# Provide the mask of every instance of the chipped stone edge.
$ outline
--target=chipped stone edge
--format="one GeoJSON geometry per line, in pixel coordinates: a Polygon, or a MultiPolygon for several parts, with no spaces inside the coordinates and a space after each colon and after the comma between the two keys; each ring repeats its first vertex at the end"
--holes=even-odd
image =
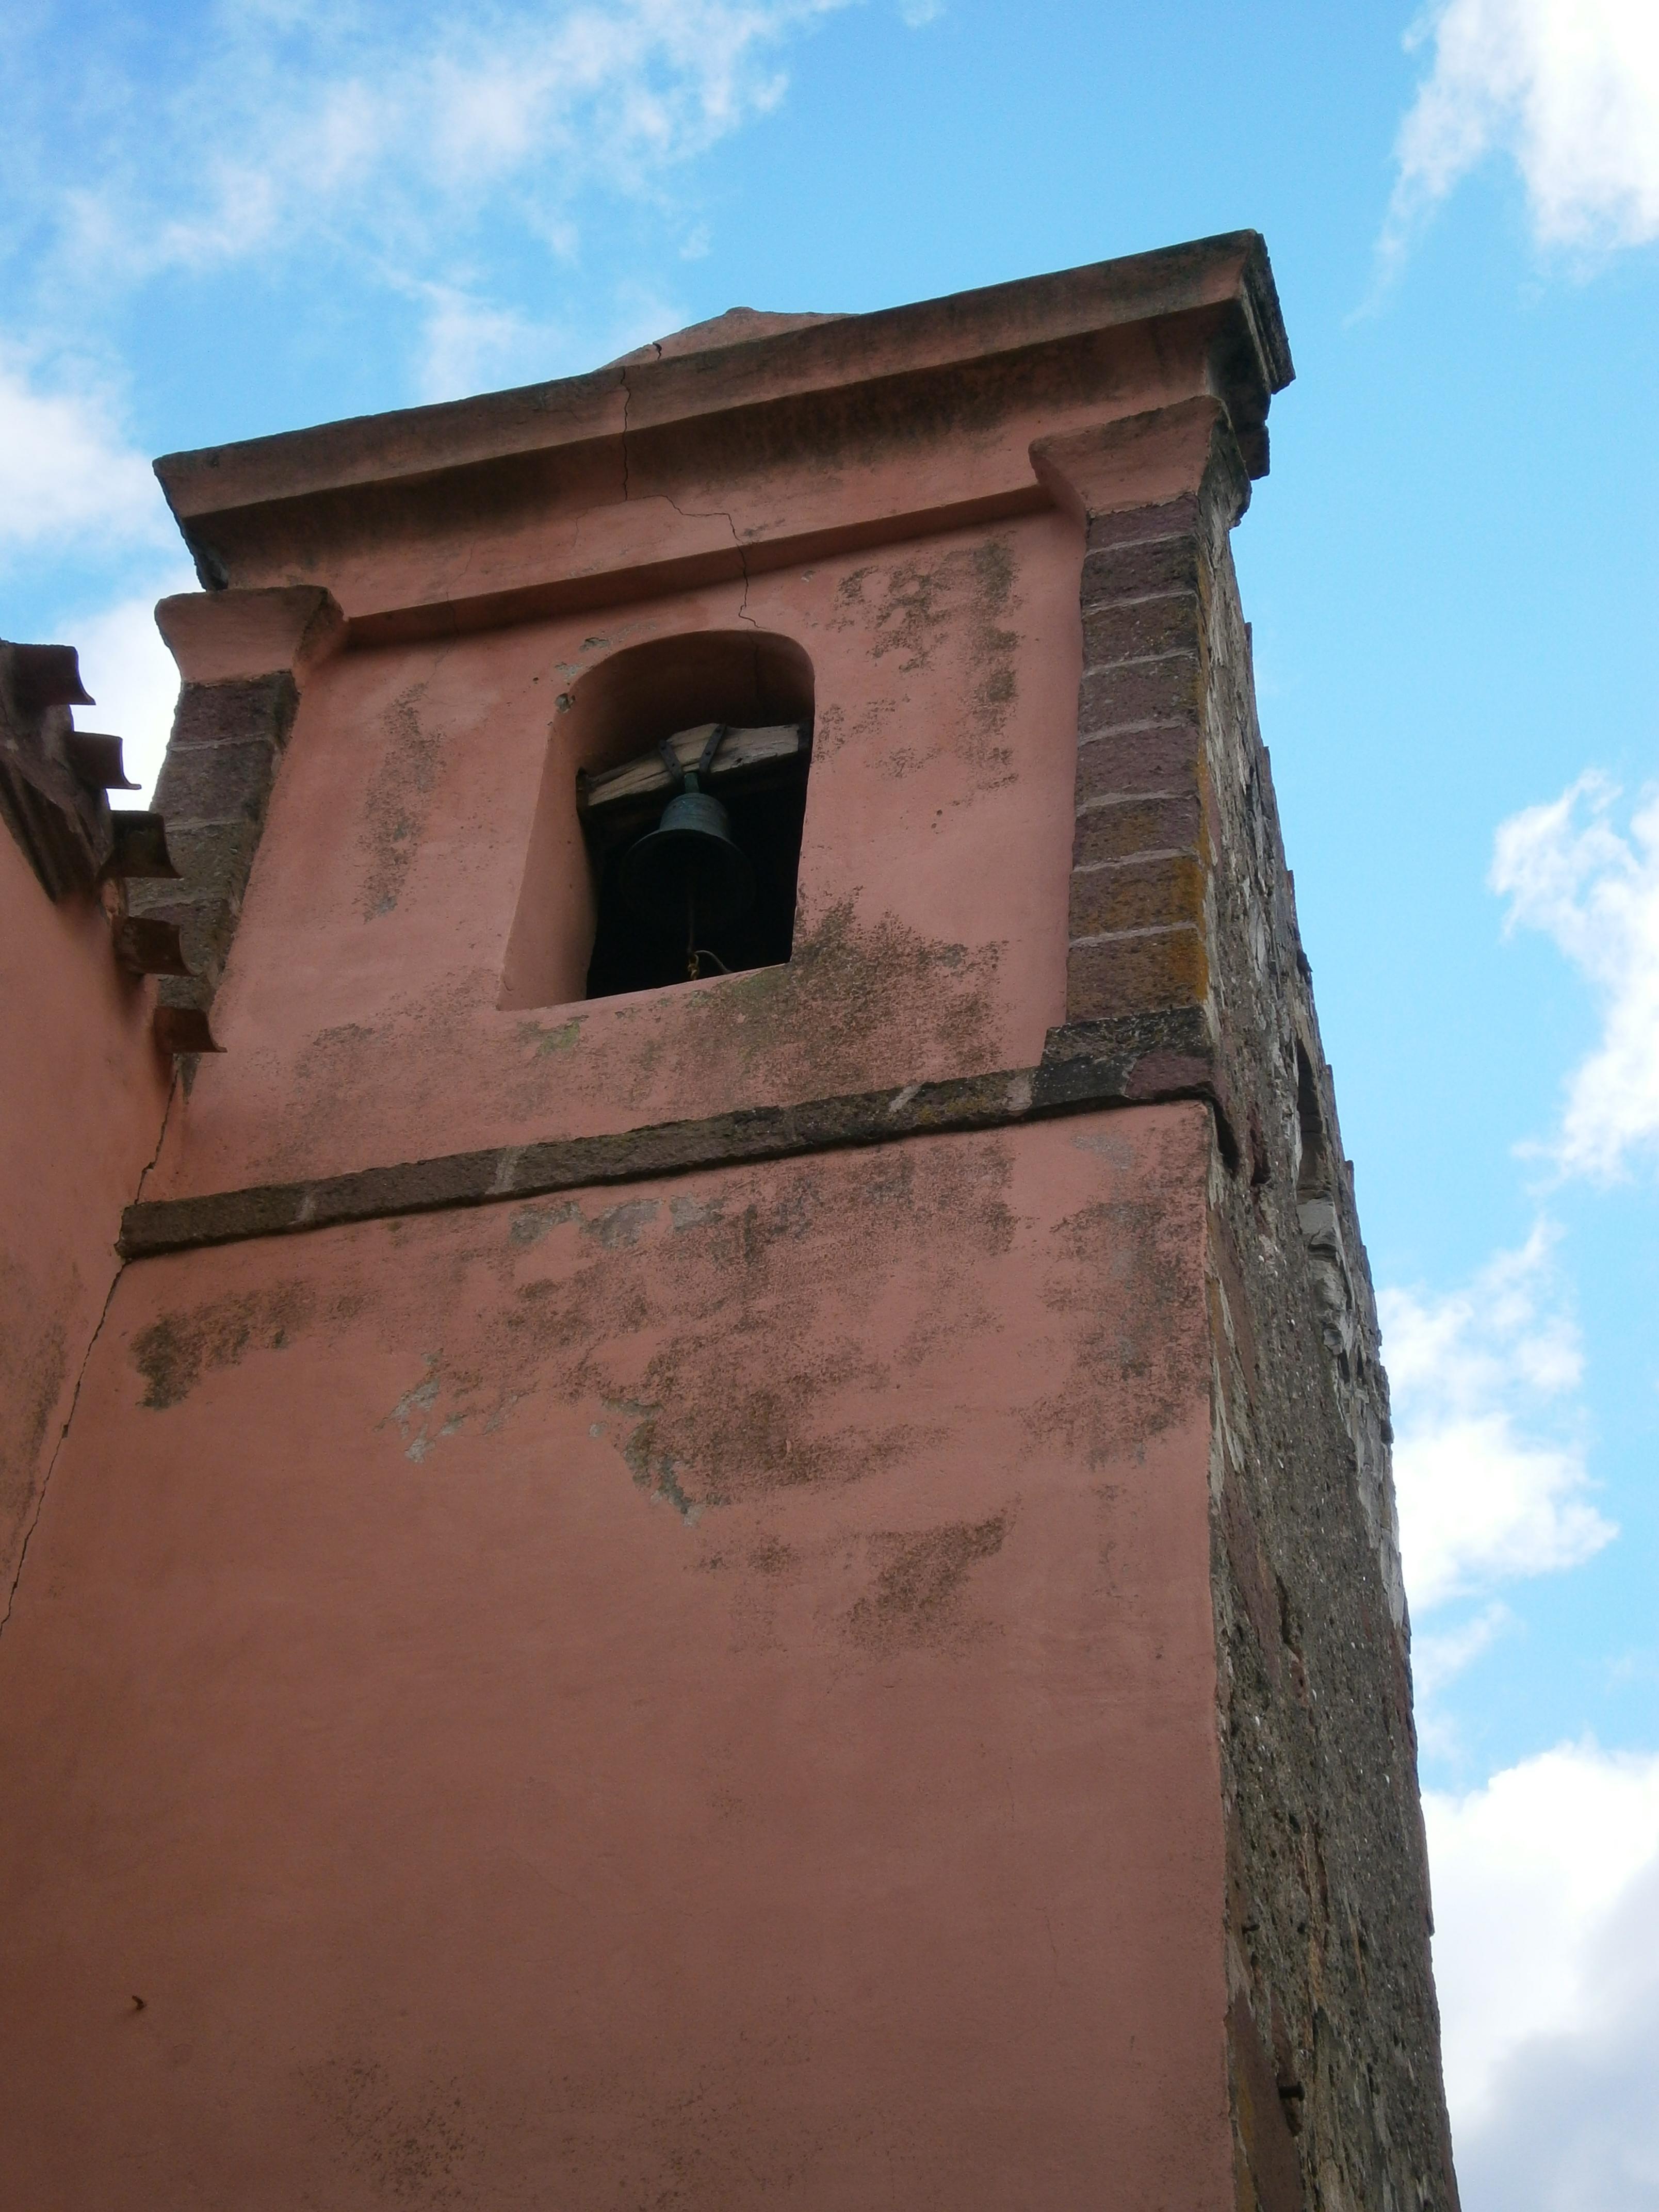
{"type": "Polygon", "coordinates": [[[137,1203],[125,1209],[118,1249],[127,1261],[198,1249],[389,1218],[894,1141],[915,1135],[975,1131],[1108,1108],[1199,1098],[1212,1108],[1224,1160],[1237,1158],[1230,1116],[1217,1085],[1212,1031],[1204,1009],[1185,1008],[1051,1030],[1037,1066],[652,1125],[613,1133],[512,1145],[365,1170],[325,1178],[137,1203]]]}

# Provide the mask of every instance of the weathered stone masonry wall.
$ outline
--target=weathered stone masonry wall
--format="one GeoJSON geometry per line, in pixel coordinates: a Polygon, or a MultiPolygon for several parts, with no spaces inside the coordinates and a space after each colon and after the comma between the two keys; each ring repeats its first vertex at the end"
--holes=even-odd
{"type": "Polygon", "coordinates": [[[1301,2126],[1301,2165],[1322,2208],[1456,2205],[1439,2063],[1439,2031],[1431,1971],[1428,1876],[1419,1795],[1406,1615],[1389,1457],[1389,1407],[1372,1291],[1295,921],[1222,509],[1211,506],[1206,520],[1206,719],[1213,801],[1223,832],[1211,890],[1225,1079],[1246,1117],[1249,1177],[1217,1182],[1212,1217],[1218,1307],[1216,1594],[1224,1721],[1224,1770],[1235,1880],[1233,1978],[1270,2047],[1285,2118],[1301,2126]]]}
{"type": "Polygon", "coordinates": [[[292,674],[285,671],[255,678],[204,684],[186,682],[182,688],[155,802],[167,821],[170,849],[182,880],[134,888],[133,908],[176,923],[190,977],[163,978],[158,994],[162,1008],[210,1009],[230,949],[283,750],[292,727],[299,696],[292,674]]]}
{"type": "Polygon", "coordinates": [[[1186,1007],[1206,1015],[1236,1164],[1212,1177],[1211,1297],[1215,1363],[1212,1540],[1220,1732],[1228,1840],[1230,2021],[1239,2203],[1268,2211],[1455,2207],[1430,1963],[1427,1874],[1417,1783],[1406,1618],[1389,1476],[1388,1398],[1372,1294],[1294,915],[1228,540],[1249,488],[1228,437],[1218,430],[1196,491],[1158,506],[1090,514],[1083,586],[1085,640],[1068,1012],[1084,1023],[1186,1007]]]}
{"type": "MultiPolygon", "coordinates": [[[[159,603],[156,621],[179,666],[182,684],[155,803],[167,820],[170,854],[179,878],[132,887],[133,913],[175,925],[187,974],[161,978],[154,1024],[162,1049],[188,1055],[215,1048],[208,1019],[231,949],[281,760],[293,727],[301,691],[310,668],[337,647],[344,633],[338,609],[325,592],[313,586],[180,594],[159,603]]],[[[186,1088],[195,1063],[186,1060],[186,1088]]]]}

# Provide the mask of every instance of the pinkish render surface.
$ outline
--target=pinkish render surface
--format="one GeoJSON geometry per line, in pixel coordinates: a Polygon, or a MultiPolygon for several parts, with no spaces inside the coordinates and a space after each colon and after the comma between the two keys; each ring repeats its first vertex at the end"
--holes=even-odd
{"type": "MultiPolygon", "coordinates": [[[[1212,1356],[1204,1282],[1218,1125],[1179,1085],[1169,1101],[169,1253],[127,1267],[95,1342],[0,1651],[6,2189],[27,2208],[623,2208],[1248,2212],[1258,2135],[1296,2172],[1284,2118],[1242,2118],[1229,2044],[1228,1886],[1212,1586],[1212,1356]]],[[[167,461],[162,477],[213,589],[161,610],[202,727],[258,695],[299,700],[249,873],[206,886],[231,948],[210,1011],[222,1047],[179,1086],[146,1202],[1036,1065],[1055,1024],[1142,1009],[1078,1003],[1067,971],[1086,520],[1102,507],[1194,501],[1216,450],[1265,467],[1264,261],[1249,235],[923,307],[779,330],[549,386],[167,461]],[[787,966],[599,1003],[581,997],[592,919],[574,775],[744,707],[814,729],[793,957],[787,966]]],[[[112,1005],[74,1066],[114,1058],[89,1212],[134,1191],[158,1118],[112,1005]]],[[[42,1211],[24,1243],[101,1297],[87,1234],[42,1211]]],[[[224,824],[183,823],[180,850],[230,852],[224,824]]],[[[1200,927],[1187,907],[1157,926],[1182,947],[1200,927]]],[[[1201,763],[1176,801],[1199,830],[1201,763]]]]}
{"type": "Polygon", "coordinates": [[[204,1063],[149,1189],[156,1197],[324,1174],[485,1145],[519,1143],[1033,1062],[1063,1006],[1079,638],[1075,526],[1054,513],[835,559],[617,611],[338,653],[306,684],[215,1018],[226,1054],[204,1063]],[[642,749],[637,732],[583,714],[584,678],[621,652],[659,641],[740,640],[748,629],[793,646],[807,665],[803,702],[815,729],[793,962],[737,978],[589,1003],[582,996],[592,917],[576,811],[576,769],[610,765],[642,749]],[[542,892],[528,975],[511,961],[515,919],[526,884],[542,892]]]}
{"type": "Polygon", "coordinates": [[[113,1240],[122,1206],[131,1200],[159,1138],[168,1073],[151,1042],[148,996],[114,967],[105,918],[90,900],[51,906],[14,842],[0,832],[0,1000],[6,1018],[5,1079],[0,1082],[0,1158],[5,1163],[0,1226],[0,1613],[3,1613],[46,1474],[68,1419],[81,1364],[118,1267],[113,1240]]]}
{"type": "Polygon", "coordinates": [[[3,1663],[8,1991],[0,2025],[11,2202],[38,2207],[561,2206],[1218,2207],[1231,2203],[1213,1644],[1208,1594],[1208,1361],[1200,1323],[1206,1113],[1186,1105],[911,1145],[146,1262],[125,1276],[100,1342],[3,1663]]]}

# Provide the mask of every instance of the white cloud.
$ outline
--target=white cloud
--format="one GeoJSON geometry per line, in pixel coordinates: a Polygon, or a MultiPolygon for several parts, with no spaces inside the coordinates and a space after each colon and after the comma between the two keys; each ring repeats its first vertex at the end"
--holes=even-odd
{"type": "Polygon", "coordinates": [[[1398,178],[1384,238],[1384,254],[1397,254],[1424,216],[1489,155],[1500,152],[1515,161],[1525,183],[1535,236],[1545,246],[1596,250],[1641,243],[1659,236],[1659,12],[1650,0],[1446,0],[1418,21],[1407,42],[1431,46],[1432,64],[1401,129],[1396,148],[1398,178]]]}
{"type": "Polygon", "coordinates": [[[1659,1143],[1659,795],[1649,795],[1631,817],[1628,836],[1619,833],[1609,818],[1619,793],[1604,778],[1589,774],[1550,804],[1528,809],[1504,822],[1497,834],[1491,883],[1510,902],[1507,924],[1540,929],[1586,974],[1601,1003],[1603,1030],[1597,1048],[1571,1077],[1562,1125],[1550,1152],[1563,1171],[1611,1179],[1626,1169],[1630,1156],[1659,1143]]]}
{"type": "Polygon", "coordinates": [[[416,382],[420,398],[430,401],[447,400],[544,377],[560,344],[560,334],[549,325],[538,325],[515,310],[493,307],[451,286],[423,287],[428,303],[423,331],[423,349],[416,382]]]}
{"type": "Polygon", "coordinates": [[[1431,1792],[1425,1797],[1436,1911],[1435,1960],[1457,2162],[1465,2212],[1652,2212],[1659,2204],[1659,1755],[1608,1754],[1589,1743],[1560,1747],[1508,1769],[1461,1798],[1431,1792]]]}
{"type": "Polygon", "coordinates": [[[125,543],[163,541],[173,533],[171,521],[149,465],[123,439],[111,400],[94,388],[46,384],[18,350],[0,347],[0,552],[96,537],[106,548],[112,538],[125,543]]]}
{"type": "Polygon", "coordinates": [[[1455,1721],[1440,1700],[1450,1685],[1516,1625],[1513,1613],[1503,1602],[1492,1602],[1455,1626],[1415,1631],[1412,1640],[1411,1660],[1419,1757],[1425,1759],[1455,1760],[1462,1755],[1462,1734],[1455,1721]]]}
{"type": "Polygon", "coordinates": [[[1493,1602],[1457,1627],[1413,1636],[1412,1649],[1413,1685],[1419,1699],[1431,1699],[1477,1659],[1513,1625],[1514,1617],[1506,1606],[1493,1602]]]}
{"type": "Polygon", "coordinates": [[[116,804],[131,806],[145,804],[151,794],[168,738],[179,682],[177,668],[156,628],[153,614],[156,600],[167,593],[197,589],[196,578],[185,566],[157,577],[151,590],[90,615],[67,618],[58,628],[62,640],[77,646],[83,682],[97,704],[76,710],[77,725],[118,734],[124,740],[124,757],[129,777],[142,787],[136,794],[116,794],[116,804]]]}
{"type": "Polygon", "coordinates": [[[1522,1251],[1498,1255],[1467,1286],[1441,1297],[1387,1288],[1378,1296],[1396,1427],[1394,1463],[1404,1568],[1413,1614],[1500,1582],[1579,1565],[1617,1533],[1590,1503],[1582,1443],[1552,1410],[1577,1388],[1582,1364],[1577,1334],[1550,1263],[1551,1236],[1540,1224],[1522,1251]]]}
{"type": "Polygon", "coordinates": [[[97,173],[61,196],[69,252],[106,282],[127,283],[173,265],[192,269],[297,249],[322,232],[334,246],[351,241],[377,265],[431,270],[454,234],[505,211],[563,252],[574,243],[566,205],[580,188],[649,195],[665,173],[777,104],[787,87],[775,51],[842,0],[570,0],[556,6],[514,0],[470,20],[437,0],[350,8],[245,9],[220,15],[195,72],[170,101],[133,104],[123,130],[106,124],[97,173]]]}

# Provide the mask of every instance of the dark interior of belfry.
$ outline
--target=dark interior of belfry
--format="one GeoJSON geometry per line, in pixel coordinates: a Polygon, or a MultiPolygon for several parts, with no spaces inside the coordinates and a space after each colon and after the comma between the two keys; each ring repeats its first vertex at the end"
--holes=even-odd
{"type": "MultiPolygon", "coordinates": [[[[790,957],[810,754],[805,747],[793,757],[713,775],[710,787],[727,819],[720,828],[751,871],[752,884],[730,913],[712,901],[706,916],[683,915],[678,901],[642,898],[626,864],[647,840],[660,835],[661,819],[678,800],[659,796],[586,816],[585,831],[595,879],[597,923],[586,995],[594,999],[784,963],[790,957]]],[[[719,834],[711,829],[705,842],[715,848],[719,834]]]]}
{"type": "Polygon", "coordinates": [[[591,1000],[784,963],[790,957],[813,728],[814,675],[809,658],[796,641],[765,632],[719,631],[663,639],[615,654],[591,672],[569,698],[576,751],[597,767],[577,776],[578,810],[593,876],[596,926],[586,992],[591,1000]]]}

